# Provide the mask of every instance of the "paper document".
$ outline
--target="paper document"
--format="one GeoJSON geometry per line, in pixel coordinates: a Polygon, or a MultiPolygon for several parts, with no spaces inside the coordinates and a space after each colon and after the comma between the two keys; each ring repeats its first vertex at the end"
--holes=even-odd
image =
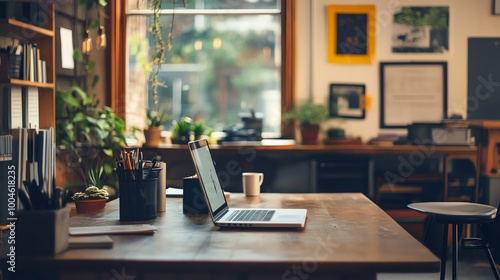
{"type": "Polygon", "coordinates": [[[69,227],[69,235],[96,235],[119,234],[153,234],[157,229],[157,227],[147,224],[132,224],[130,225],[119,225],[97,226],[73,227],[69,227]]]}

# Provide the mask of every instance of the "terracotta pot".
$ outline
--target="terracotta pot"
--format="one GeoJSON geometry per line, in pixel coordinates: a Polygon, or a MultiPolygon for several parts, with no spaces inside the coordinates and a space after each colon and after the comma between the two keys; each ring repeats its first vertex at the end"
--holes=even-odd
{"type": "Polygon", "coordinates": [[[80,214],[95,212],[100,210],[104,208],[106,204],[107,200],[108,199],[93,199],[91,200],[75,200],[75,204],[77,213],[80,214]]]}
{"type": "Polygon", "coordinates": [[[161,133],[163,129],[163,127],[161,126],[159,127],[151,127],[147,129],[144,129],[145,141],[146,139],[145,145],[148,146],[158,146],[161,142],[161,133]]]}
{"type": "Polygon", "coordinates": [[[317,144],[318,137],[320,126],[318,125],[302,125],[300,126],[302,139],[302,144],[317,144]]]}

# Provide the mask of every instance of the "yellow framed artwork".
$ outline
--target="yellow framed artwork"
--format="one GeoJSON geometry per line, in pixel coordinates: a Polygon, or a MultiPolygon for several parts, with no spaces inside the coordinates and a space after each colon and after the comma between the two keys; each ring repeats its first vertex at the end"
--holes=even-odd
{"type": "Polygon", "coordinates": [[[375,53],[375,5],[329,5],[327,8],[327,39],[328,63],[339,63],[370,64],[375,53]]]}

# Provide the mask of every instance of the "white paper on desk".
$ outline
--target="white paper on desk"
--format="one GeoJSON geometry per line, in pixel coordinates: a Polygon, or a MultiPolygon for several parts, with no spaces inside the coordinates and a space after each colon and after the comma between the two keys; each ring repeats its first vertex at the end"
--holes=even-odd
{"type": "Polygon", "coordinates": [[[183,195],[183,189],[169,187],[169,188],[166,189],[166,196],[169,197],[182,197],[183,195]]]}
{"type": "Polygon", "coordinates": [[[96,226],[70,227],[69,228],[69,235],[91,235],[124,234],[153,234],[157,229],[158,227],[147,224],[131,224],[129,225],[118,225],[96,226]]]}

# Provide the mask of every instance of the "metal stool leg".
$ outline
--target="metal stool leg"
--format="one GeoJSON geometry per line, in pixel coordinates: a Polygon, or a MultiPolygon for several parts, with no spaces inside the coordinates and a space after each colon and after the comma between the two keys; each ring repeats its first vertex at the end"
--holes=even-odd
{"type": "Polygon", "coordinates": [[[487,244],[484,248],[487,257],[491,268],[496,280],[500,280],[500,276],[495,264],[493,257],[489,248],[487,244]]]}
{"type": "Polygon", "coordinates": [[[452,232],[453,236],[452,245],[453,246],[452,251],[452,278],[453,280],[457,279],[457,274],[458,254],[458,240],[459,236],[458,231],[458,224],[453,224],[452,232]]]}
{"type": "Polygon", "coordinates": [[[423,243],[426,246],[428,246],[429,240],[429,234],[430,228],[433,218],[432,214],[431,216],[430,214],[425,220],[424,234],[423,243]]]}
{"type": "Polygon", "coordinates": [[[442,246],[441,259],[441,263],[440,280],[445,280],[446,269],[447,251],[448,230],[448,224],[443,224],[443,237],[442,246]]]}

